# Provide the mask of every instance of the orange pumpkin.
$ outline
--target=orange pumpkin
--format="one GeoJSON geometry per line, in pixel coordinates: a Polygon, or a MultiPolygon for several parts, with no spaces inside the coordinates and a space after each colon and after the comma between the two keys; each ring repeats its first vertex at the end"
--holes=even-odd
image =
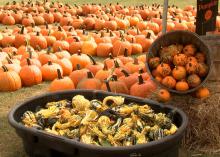
{"type": "Polygon", "coordinates": [[[130,90],[131,86],[137,82],[138,80],[138,75],[136,74],[130,74],[125,70],[120,71],[123,72],[124,75],[119,78],[119,82],[120,81],[124,82],[129,90],[130,90]]]}
{"type": "Polygon", "coordinates": [[[59,69],[62,75],[63,73],[62,67],[58,64],[54,63],[53,64],[50,60],[48,63],[48,64],[43,65],[41,68],[42,76],[43,80],[47,81],[51,81],[57,78],[58,77],[57,73],[57,69],[59,69]]]}
{"type": "Polygon", "coordinates": [[[80,50],[81,51],[82,46],[82,42],[80,41],[78,37],[74,37],[75,41],[72,42],[69,47],[69,51],[71,54],[75,54],[76,53],[80,50]]]}
{"type": "Polygon", "coordinates": [[[111,52],[112,54],[112,50],[113,46],[112,43],[101,43],[97,45],[97,56],[102,57],[108,57],[111,52]]]}
{"type": "Polygon", "coordinates": [[[12,71],[10,71],[6,68],[8,67],[2,66],[2,68],[4,71],[5,72],[1,72],[0,75],[0,91],[15,91],[21,88],[21,80],[19,76],[16,72],[12,71]]]}
{"type": "Polygon", "coordinates": [[[204,87],[199,88],[196,92],[196,97],[200,99],[204,99],[209,97],[210,96],[210,92],[208,88],[204,87]]]}
{"type": "Polygon", "coordinates": [[[132,48],[131,44],[127,41],[126,42],[124,38],[120,39],[122,40],[118,40],[113,43],[113,49],[112,53],[113,51],[113,56],[116,56],[123,55],[125,51],[126,48],[127,50],[128,55],[131,55],[132,49],[132,48]]]}
{"type": "Polygon", "coordinates": [[[182,80],[182,81],[177,82],[176,85],[175,89],[179,91],[187,91],[189,88],[189,86],[187,82],[182,80]]]}
{"type": "Polygon", "coordinates": [[[57,69],[57,72],[58,78],[52,81],[49,87],[49,91],[51,92],[58,91],[68,90],[75,89],[75,87],[72,81],[69,77],[63,77],[61,73],[60,69],[57,69]]]}
{"type": "Polygon", "coordinates": [[[87,54],[94,56],[96,56],[97,52],[97,45],[94,41],[90,40],[88,41],[84,41],[82,44],[82,48],[81,49],[82,53],[87,54]]]}
{"type": "Polygon", "coordinates": [[[27,86],[31,86],[36,85],[42,82],[42,74],[40,68],[35,65],[31,65],[31,63],[30,59],[27,59],[27,65],[23,66],[20,71],[19,75],[20,75],[22,81],[22,85],[27,86]]]}
{"type": "Polygon", "coordinates": [[[164,77],[165,77],[171,74],[171,69],[169,65],[170,64],[162,63],[159,65],[158,65],[156,69],[161,76],[164,77]]]}
{"type": "Polygon", "coordinates": [[[61,58],[63,59],[59,59],[54,62],[58,64],[62,67],[63,72],[63,76],[69,76],[73,69],[72,64],[69,59],[65,58],[61,58]]]}
{"type": "Polygon", "coordinates": [[[75,65],[79,64],[81,68],[85,68],[87,65],[91,64],[90,59],[86,54],[81,54],[81,53],[79,50],[77,54],[73,54],[70,59],[71,62],[74,70],[75,70],[77,66],[75,65]]]}
{"type": "Polygon", "coordinates": [[[108,70],[107,66],[105,63],[104,66],[102,70],[97,71],[96,75],[95,73],[95,78],[99,79],[101,82],[105,82],[103,81],[110,77],[111,73],[111,70],[108,70]]]}
{"type": "Polygon", "coordinates": [[[145,69],[145,64],[142,62],[138,61],[138,59],[136,58],[134,58],[134,62],[129,62],[125,65],[125,69],[126,68],[128,72],[133,73],[138,72],[140,68],[141,69],[145,69]]]}
{"type": "Polygon", "coordinates": [[[53,47],[53,51],[56,52],[60,50],[60,49],[63,50],[67,50],[68,52],[69,48],[69,43],[66,41],[62,40],[58,40],[54,42],[53,47]]]}
{"type": "Polygon", "coordinates": [[[187,81],[189,85],[190,88],[194,88],[198,86],[201,82],[201,81],[200,77],[196,74],[192,74],[188,76],[187,81]]]}
{"type": "Polygon", "coordinates": [[[176,80],[171,76],[167,76],[163,78],[162,83],[163,85],[167,87],[172,89],[175,88],[176,84],[176,80]]]}
{"type": "Polygon", "coordinates": [[[92,56],[88,55],[90,58],[92,62],[92,64],[88,64],[85,68],[86,68],[94,74],[92,75],[96,75],[96,74],[99,70],[103,69],[103,64],[101,63],[96,62],[92,56]]]}
{"type": "Polygon", "coordinates": [[[157,97],[158,101],[163,102],[168,102],[171,98],[170,92],[168,90],[164,89],[160,89],[158,92],[157,97]]]}
{"type": "Polygon", "coordinates": [[[177,80],[181,80],[185,78],[186,76],[186,71],[185,67],[181,66],[176,66],[172,71],[172,76],[177,80]]]}
{"type": "Polygon", "coordinates": [[[173,59],[173,64],[177,66],[185,66],[187,62],[187,56],[184,54],[178,53],[180,54],[175,55],[173,59]]]}
{"type": "Polygon", "coordinates": [[[121,59],[121,61],[124,65],[128,63],[128,62],[132,62],[135,60],[130,56],[128,56],[128,49],[125,49],[124,54],[125,55],[121,55],[117,57],[120,61],[121,59]]]}
{"type": "Polygon", "coordinates": [[[101,88],[102,83],[101,82],[99,79],[94,78],[93,74],[91,72],[87,72],[87,78],[85,78],[78,83],[77,88],[78,89],[87,89],[100,90],[101,88]]]}
{"type": "Polygon", "coordinates": [[[190,45],[186,45],[183,49],[183,52],[186,56],[191,57],[189,56],[194,56],[197,50],[198,49],[194,46],[196,45],[188,44],[190,45]]]}
{"type": "Polygon", "coordinates": [[[48,61],[54,62],[58,59],[56,55],[50,52],[51,50],[51,49],[49,46],[48,49],[46,53],[43,53],[39,55],[39,60],[41,63],[43,65],[48,63],[48,61]]]}
{"type": "Polygon", "coordinates": [[[44,36],[40,35],[40,34],[38,31],[36,35],[31,35],[30,38],[30,45],[35,49],[37,49],[38,45],[41,49],[46,49],[47,47],[47,42],[44,36]]]}
{"type": "Polygon", "coordinates": [[[124,64],[121,62],[122,61],[117,58],[114,58],[110,52],[109,56],[110,57],[106,59],[102,62],[105,64],[106,64],[108,69],[112,68],[113,66],[114,68],[114,64],[115,60],[116,60],[120,67],[121,66],[124,64]]]}

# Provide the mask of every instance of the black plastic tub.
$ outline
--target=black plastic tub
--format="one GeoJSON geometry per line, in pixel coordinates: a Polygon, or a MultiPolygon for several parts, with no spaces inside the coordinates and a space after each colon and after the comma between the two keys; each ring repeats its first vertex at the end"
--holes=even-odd
{"type": "Polygon", "coordinates": [[[72,100],[72,97],[79,94],[84,96],[88,99],[99,99],[101,100],[105,97],[111,95],[119,95],[112,93],[100,91],[82,90],[71,90],[73,91],[68,91],[45,94],[40,96],[34,97],[22,103],[16,105],[16,107],[11,110],[9,114],[9,123],[15,128],[18,135],[22,138],[25,150],[30,157],[178,157],[178,149],[180,145],[182,139],[187,126],[188,120],[187,116],[180,110],[174,107],[167,105],[165,106],[156,102],[150,100],[142,99],[125,95],[121,95],[125,97],[125,102],[136,102],[142,104],[148,104],[157,112],[161,112],[168,113],[174,110],[173,122],[177,125],[179,129],[174,135],[168,136],[160,140],[138,145],[125,147],[102,147],[91,145],[86,144],[60,136],[50,134],[43,131],[32,128],[28,128],[20,123],[21,117],[25,111],[29,110],[34,111],[37,106],[44,106],[48,102],[52,101],[56,101],[64,99],[72,100]]]}
{"type": "Polygon", "coordinates": [[[164,34],[155,40],[149,49],[149,53],[147,55],[147,59],[158,56],[158,53],[161,48],[162,47],[169,46],[169,45],[177,43],[185,45],[190,44],[194,44],[200,51],[205,53],[206,55],[206,63],[209,67],[207,76],[203,77],[200,85],[194,88],[190,89],[186,91],[179,91],[172,89],[168,88],[160,83],[153,77],[151,72],[152,70],[149,66],[147,61],[146,65],[147,69],[151,77],[157,84],[170,91],[171,92],[179,94],[184,94],[191,93],[195,91],[201,87],[207,81],[209,74],[210,76],[212,66],[212,62],[211,51],[207,44],[196,34],[192,32],[182,30],[178,30],[176,31],[172,31],[165,34],[164,34]]]}

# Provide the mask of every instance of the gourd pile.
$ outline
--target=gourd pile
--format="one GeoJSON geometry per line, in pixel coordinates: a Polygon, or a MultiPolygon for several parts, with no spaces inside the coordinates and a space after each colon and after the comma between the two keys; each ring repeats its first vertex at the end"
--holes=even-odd
{"type": "MultiPolygon", "coordinates": [[[[42,83],[42,81],[54,81],[50,84],[49,91],[53,91],[71,89],[89,89],[106,90],[119,93],[129,94],[145,98],[155,91],[156,85],[150,80],[145,68],[146,58],[146,54],[153,41],[161,34],[162,12],[163,7],[158,4],[154,4],[150,6],[143,5],[139,6],[123,6],[120,4],[108,4],[104,5],[98,4],[71,5],[58,2],[40,1],[19,2],[10,2],[0,7],[0,22],[4,25],[12,25],[0,31],[0,91],[15,91],[23,87],[36,85],[42,83]],[[102,62],[97,62],[93,56],[104,57],[102,62]],[[135,54],[136,58],[130,56],[135,54]]],[[[167,31],[176,30],[187,30],[194,31],[194,26],[196,10],[192,5],[182,9],[176,6],[169,6],[167,31]]],[[[217,32],[220,25],[220,20],[218,16],[217,21],[217,32]]]]}
{"type": "Polygon", "coordinates": [[[165,86],[171,89],[174,89],[178,91],[186,91],[190,89],[190,88],[194,88],[198,86],[207,75],[209,70],[209,68],[207,64],[206,63],[206,57],[205,53],[199,51],[196,47],[196,46],[191,44],[184,46],[180,44],[173,44],[166,47],[161,48],[160,52],[157,54],[160,56],[156,57],[156,56],[149,59],[149,65],[152,71],[152,73],[156,80],[165,86]]]}
{"type": "Polygon", "coordinates": [[[67,100],[63,100],[55,102],[50,102],[46,104],[45,108],[38,108],[37,112],[26,111],[23,115],[22,122],[25,126],[43,130],[49,133],[62,136],[82,142],[87,144],[91,144],[99,146],[111,146],[115,147],[120,146],[129,146],[138,144],[142,144],[161,139],[167,136],[175,134],[178,129],[176,125],[172,121],[172,114],[167,115],[163,113],[155,113],[148,104],[142,105],[134,103],[124,104],[124,98],[119,96],[109,96],[104,98],[102,102],[95,99],[90,101],[81,95],[77,95],[72,98],[72,102],[67,100]]]}

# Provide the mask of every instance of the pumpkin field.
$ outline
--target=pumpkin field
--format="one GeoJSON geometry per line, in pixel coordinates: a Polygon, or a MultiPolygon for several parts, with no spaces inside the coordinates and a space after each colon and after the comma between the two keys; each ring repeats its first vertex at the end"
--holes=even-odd
{"type": "MultiPolygon", "coordinates": [[[[189,118],[189,125],[180,150],[180,157],[220,157],[220,82],[208,80],[203,84],[207,77],[210,69],[208,62],[207,54],[200,52],[193,43],[185,45],[177,43],[161,48],[157,56],[148,53],[151,44],[162,35],[162,24],[163,0],[157,0],[115,0],[111,1],[103,0],[92,0],[72,1],[68,0],[56,1],[17,1],[1,0],[0,5],[0,140],[0,157],[26,157],[21,139],[17,136],[15,131],[8,123],[8,113],[15,105],[31,97],[50,92],[65,90],[84,89],[101,90],[125,94],[143,98],[148,98],[165,104],[170,104],[183,110],[189,118]],[[189,90],[194,92],[181,95],[189,90]],[[148,62],[149,70],[145,67],[148,62]]],[[[168,9],[167,32],[175,30],[187,30],[191,32],[195,32],[196,1],[187,0],[183,1],[170,0],[168,9]]],[[[216,28],[213,35],[220,35],[220,12],[217,17],[216,28]]]]}

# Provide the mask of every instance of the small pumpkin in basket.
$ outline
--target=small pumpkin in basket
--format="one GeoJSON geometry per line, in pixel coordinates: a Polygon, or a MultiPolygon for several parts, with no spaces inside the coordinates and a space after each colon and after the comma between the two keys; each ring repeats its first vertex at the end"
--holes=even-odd
{"type": "Polygon", "coordinates": [[[187,45],[183,48],[183,52],[186,56],[191,57],[189,56],[194,56],[197,50],[198,49],[194,46],[196,45],[190,44],[188,45],[187,45]]]}
{"type": "Polygon", "coordinates": [[[69,77],[63,77],[61,73],[60,69],[57,69],[57,74],[58,78],[52,81],[49,87],[49,91],[51,92],[58,91],[66,90],[75,89],[74,83],[72,81],[69,77]]]}
{"type": "Polygon", "coordinates": [[[87,78],[85,78],[78,83],[77,88],[78,89],[87,89],[100,90],[101,88],[102,83],[101,82],[99,79],[95,78],[94,77],[92,73],[93,72],[88,71],[90,72],[87,72],[87,78]]]}
{"type": "Polygon", "coordinates": [[[157,68],[157,67],[160,63],[160,58],[158,57],[152,57],[154,58],[150,58],[148,62],[148,63],[150,67],[150,68],[154,69],[157,68]]]}
{"type": "Polygon", "coordinates": [[[181,80],[185,78],[186,76],[186,71],[185,67],[181,66],[176,66],[172,71],[172,76],[177,80],[181,80]]]}
{"type": "Polygon", "coordinates": [[[163,77],[165,77],[171,74],[171,69],[169,65],[170,64],[162,63],[159,65],[158,65],[156,69],[159,74],[163,77]]]}
{"type": "Polygon", "coordinates": [[[189,87],[193,88],[198,86],[201,82],[201,81],[200,77],[196,74],[192,74],[188,76],[187,81],[189,85],[189,87]]]}
{"type": "Polygon", "coordinates": [[[176,83],[176,85],[175,89],[178,91],[187,91],[189,88],[189,86],[187,82],[183,80],[179,81],[176,83]]]}
{"type": "Polygon", "coordinates": [[[180,53],[176,55],[175,55],[173,59],[173,64],[177,66],[185,66],[187,62],[187,56],[184,54],[180,53]]]}
{"type": "Polygon", "coordinates": [[[163,85],[171,89],[175,88],[176,84],[176,80],[171,76],[167,76],[163,78],[162,83],[163,85]]]}
{"type": "Polygon", "coordinates": [[[196,62],[188,62],[185,67],[188,74],[193,74],[197,73],[198,69],[198,63],[196,62]]]}

